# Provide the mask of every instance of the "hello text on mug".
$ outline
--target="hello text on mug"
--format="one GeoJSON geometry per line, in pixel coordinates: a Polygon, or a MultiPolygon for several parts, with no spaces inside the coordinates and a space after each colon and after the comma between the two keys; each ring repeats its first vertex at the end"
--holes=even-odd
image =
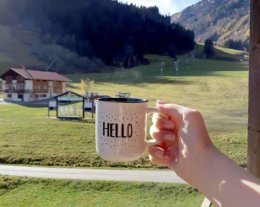
{"type": "Polygon", "coordinates": [[[131,124],[127,124],[109,123],[103,122],[103,136],[114,138],[132,138],[133,134],[133,125],[131,124]]]}

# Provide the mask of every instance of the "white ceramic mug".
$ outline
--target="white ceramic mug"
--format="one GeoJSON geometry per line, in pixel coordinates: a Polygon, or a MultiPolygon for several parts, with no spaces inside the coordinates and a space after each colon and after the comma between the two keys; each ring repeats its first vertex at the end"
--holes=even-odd
{"type": "Polygon", "coordinates": [[[137,159],[141,157],[145,150],[147,146],[156,144],[155,140],[151,141],[146,141],[147,127],[147,118],[148,114],[153,113],[159,113],[159,110],[156,108],[148,108],[148,101],[144,99],[128,98],[101,98],[96,101],[96,150],[99,155],[104,159],[110,161],[117,162],[121,162],[132,161],[137,159]]]}

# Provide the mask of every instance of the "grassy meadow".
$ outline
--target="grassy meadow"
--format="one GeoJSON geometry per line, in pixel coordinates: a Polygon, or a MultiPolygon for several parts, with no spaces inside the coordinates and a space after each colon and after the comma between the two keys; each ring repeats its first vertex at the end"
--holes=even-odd
{"type": "Polygon", "coordinates": [[[187,185],[162,184],[154,183],[131,183],[88,181],[49,180],[8,177],[0,177],[0,206],[7,207],[61,207],[104,207],[108,206],[119,207],[123,206],[132,207],[138,206],[145,207],[155,207],[159,206],[166,207],[172,206],[185,207],[194,207],[199,206],[202,202],[203,198],[197,190],[187,185]]]}
{"type": "MultiPolygon", "coordinates": [[[[120,70],[108,73],[86,74],[74,74],[69,76],[73,81],[67,89],[80,93],[80,80],[88,78],[95,81],[92,91],[100,94],[114,96],[119,92],[130,92],[132,97],[140,97],[150,99],[150,105],[154,106],[157,99],[185,105],[189,107],[195,108],[202,112],[211,137],[215,144],[225,153],[242,165],[246,165],[247,132],[246,128],[247,124],[247,112],[248,64],[237,61],[227,61],[196,59],[186,56],[181,57],[181,62],[177,76],[172,60],[170,58],[153,55],[148,55],[147,58],[152,62],[150,65],[142,66],[127,70],[120,70]],[[160,72],[160,65],[161,61],[165,61],[165,67],[162,75],[160,72]]],[[[95,125],[90,121],[85,122],[73,121],[60,121],[47,118],[47,107],[33,107],[12,104],[8,105],[0,105],[0,163],[59,166],[102,167],[134,167],[145,168],[153,167],[149,162],[146,154],[138,161],[127,163],[111,163],[101,160],[95,153],[94,129],[95,125]]],[[[229,51],[222,50],[222,52],[232,55],[229,51]]]]}
{"type": "MultiPolygon", "coordinates": [[[[171,59],[168,58],[151,55],[146,57],[153,61],[152,65],[138,67],[132,70],[127,70],[104,74],[90,74],[86,75],[76,74],[69,76],[74,82],[78,82],[80,78],[87,78],[97,80],[93,90],[99,92],[113,96],[119,91],[130,92],[132,96],[146,98],[150,100],[150,105],[154,106],[155,100],[160,99],[166,101],[185,105],[189,107],[198,109],[204,116],[210,135],[214,142],[222,151],[230,156],[242,165],[246,165],[247,131],[248,79],[248,66],[245,62],[195,59],[193,63],[192,58],[186,57],[182,57],[179,73],[177,76],[171,59]],[[166,66],[162,74],[160,74],[160,62],[165,60],[166,66]]],[[[220,52],[229,55],[233,55],[234,51],[222,49],[220,52]]],[[[73,85],[76,91],[78,83],[73,85]]]]}
{"type": "MultiPolygon", "coordinates": [[[[221,150],[241,165],[246,165],[247,134],[247,116],[248,64],[237,61],[193,59],[188,56],[182,56],[178,74],[176,74],[173,62],[170,58],[153,55],[147,55],[152,64],[146,66],[142,66],[127,70],[120,70],[108,73],[90,74],[74,74],[69,76],[73,81],[67,89],[80,93],[80,80],[88,78],[95,81],[92,91],[100,94],[114,96],[119,92],[130,92],[132,97],[146,98],[150,100],[150,106],[154,106],[157,99],[185,105],[197,109],[202,112],[212,140],[221,150]],[[160,64],[163,60],[166,66],[161,74],[160,70],[160,64]]],[[[34,107],[12,104],[7,105],[0,105],[0,163],[11,164],[80,167],[100,167],[155,168],[150,164],[146,153],[141,159],[134,162],[124,163],[110,163],[99,158],[95,152],[94,124],[89,113],[88,120],[83,122],[77,121],[61,121],[47,118],[47,107],[34,107]]],[[[90,206],[131,206],[167,206],[191,207],[200,206],[203,198],[201,194],[191,187],[184,185],[149,183],[107,182],[91,181],[78,181],[31,179],[0,176],[0,206],[29,206],[37,207],[73,206],[77,207],[90,206]]],[[[238,60],[239,54],[229,50],[222,49],[218,52],[227,56],[232,56],[234,60],[238,60]]]]}

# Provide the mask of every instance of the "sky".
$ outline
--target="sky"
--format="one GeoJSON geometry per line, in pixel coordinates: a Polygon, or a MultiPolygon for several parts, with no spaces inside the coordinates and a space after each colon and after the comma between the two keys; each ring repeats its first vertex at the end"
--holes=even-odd
{"type": "Polygon", "coordinates": [[[145,7],[153,6],[157,6],[159,9],[160,13],[166,15],[170,15],[178,12],[191,5],[196,3],[200,1],[201,0],[118,0],[118,2],[128,3],[128,4],[132,3],[138,6],[147,6],[145,7]]]}

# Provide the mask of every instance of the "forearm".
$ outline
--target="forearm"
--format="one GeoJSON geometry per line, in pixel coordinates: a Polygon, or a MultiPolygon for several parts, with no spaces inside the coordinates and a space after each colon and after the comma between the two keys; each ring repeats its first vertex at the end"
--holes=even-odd
{"type": "Polygon", "coordinates": [[[158,102],[157,106],[163,114],[167,115],[168,119],[157,118],[153,121],[153,125],[157,130],[152,131],[152,137],[160,141],[159,146],[153,146],[149,151],[153,163],[167,166],[171,168],[182,178],[187,182],[193,185],[219,207],[260,207],[260,183],[258,179],[224,155],[214,147],[209,138],[202,116],[198,111],[174,104],[166,104],[158,102]],[[163,139],[170,133],[176,137],[176,141],[172,142],[163,139]],[[168,127],[170,121],[174,121],[174,131],[168,127]]]}
{"type": "Polygon", "coordinates": [[[207,151],[203,157],[199,159],[194,168],[191,172],[197,172],[192,175],[191,180],[192,184],[200,190],[204,195],[218,206],[225,207],[229,207],[233,206],[240,207],[250,206],[251,207],[255,207],[260,205],[260,183],[258,179],[241,167],[239,166],[219,151],[213,146],[211,149],[207,151]]]}

